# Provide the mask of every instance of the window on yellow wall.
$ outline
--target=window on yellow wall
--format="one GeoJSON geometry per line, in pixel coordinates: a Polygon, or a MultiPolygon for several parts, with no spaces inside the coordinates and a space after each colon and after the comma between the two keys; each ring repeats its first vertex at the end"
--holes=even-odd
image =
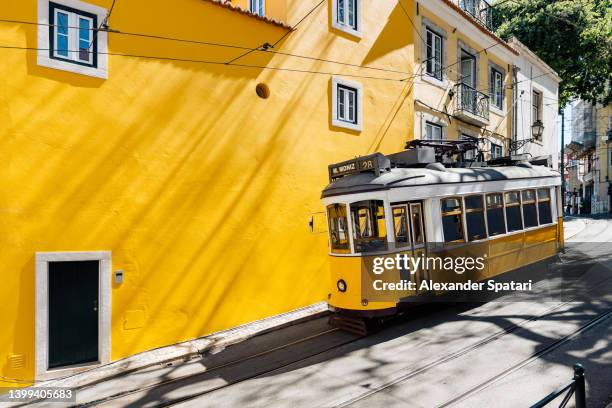
{"type": "Polygon", "coordinates": [[[51,43],[50,50],[50,58],[87,66],[95,67],[97,63],[97,40],[95,34],[94,27],[96,26],[97,16],[93,14],[80,11],[53,3],[49,3],[49,14],[50,22],[49,26],[51,43]]]}
{"type": "Polygon", "coordinates": [[[361,36],[360,12],[361,0],[330,0],[332,3],[332,26],[337,29],[344,31],[352,35],[359,37],[361,36]]]}
{"type": "Polygon", "coordinates": [[[427,27],[426,32],[427,53],[426,51],[426,74],[442,81],[443,73],[443,68],[442,53],[443,41],[442,37],[428,28],[427,27]]]}
{"type": "Polygon", "coordinates": [[[348,81],[338,77],[333,77],[332,84],[332,125],[334,126],[346,128],[358,131],[362,131],[362,88],[360,84],[352,81],[348,81]]]}
{"type": "Polygon", "coordinates": [[[265,0],[250,0],[250,11],[255,14],[262,16],[266,15],[265,14],[265,0]]]}
{"type": "Polygon", "coordinates": [[[37,65],[59,70],[106,79],[108,75],[108,36],[106,30],[98,30],[108,13],[107,9],[79,0],[38,0],[37,65]]]}
{"type": "Polygon", "coordinates": [[[428,140],[442,140],[443,138],[443,129],[441,125],[438,125],[431,122],[427,121],[425,127],[425,139],[428,140]]]}
{"type": "Polygon", "coordinates": [[[503,111],[503,98],[504,94],[503,79],[503,75],[500,71],[495,68],[491,67],[490,70],[490,77],[489,84],[490,94],[490,98],[492,105],[503,111]]]}

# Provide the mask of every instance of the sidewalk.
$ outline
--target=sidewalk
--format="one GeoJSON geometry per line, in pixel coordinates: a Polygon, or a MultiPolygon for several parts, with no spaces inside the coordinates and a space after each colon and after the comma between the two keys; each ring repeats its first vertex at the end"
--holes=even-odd
{"type": "Polygon", "coordinates": [[[582,217],[566,216],[564,219],[564,237],[566,241],[581,232],[587,227],[585,221],[586,217],[582,217]]]}
{"type": "Polygon", "coordinates": [[[322,302],[298,309],[280,315],[274,316],[199,338],[136,354],[118,361],[66,377],[38,383],[32,387],[65,387],[75,389],[87,399],[76,401],[81,403],[132,390],[131,386],[140,387],[154,383],[165,376],[158,371],[178,364],[201,360],[204,356],[217,355],[228,347],[242,343],[249,339],[313,320],[326,316],[328,310],[326,302],[322,302]],[[88,388],[100,383],[112,383],[116,386],[112,388],[105,387],[103,392],[96,387],[95,393],[79,391],[79,389],[88,388]],[[133,378],[138,378],[137,385],[129,382],[123,386],[127,389],[117,389],[120,379],[128,374],[133,378]],[[118,378],[119,381],[111,381],[118,378]]]}

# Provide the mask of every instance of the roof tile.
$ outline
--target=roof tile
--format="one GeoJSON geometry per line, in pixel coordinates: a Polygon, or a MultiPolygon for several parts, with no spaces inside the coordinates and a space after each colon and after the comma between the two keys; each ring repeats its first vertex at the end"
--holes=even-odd
{"type": "Polygon", "coordinates": [[[246,10],[237,5],[232,4],[230,0],[204,0],[206,1],[226,8],[257,19],[265,22],[271,24],[290,30],[293,28],[285,23],[276,19],[265,16],[261,16],[248,10],[246,10]]]}

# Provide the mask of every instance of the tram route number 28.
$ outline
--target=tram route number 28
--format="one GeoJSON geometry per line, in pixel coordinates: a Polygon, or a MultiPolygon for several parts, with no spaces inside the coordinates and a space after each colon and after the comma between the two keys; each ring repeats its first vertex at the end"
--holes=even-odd
{"type": "Polygon", "coordinates": [[[330,177],[336,177],[366,171],[376,170],[377,166],[376,158],[368,158],[366,159],[356,159],[348,162],[344,162],[336,165],[330,166],[330,177]]]}

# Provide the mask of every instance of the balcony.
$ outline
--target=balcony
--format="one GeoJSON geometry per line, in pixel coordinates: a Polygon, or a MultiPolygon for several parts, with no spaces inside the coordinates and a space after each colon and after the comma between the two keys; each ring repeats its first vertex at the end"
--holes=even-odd
{"type": "Polygon", "coordinates": [[[455,116],[456,116],[465,121],[478,126],[483,126],[489,124],[489,96],[466,84],[460,83],[456,85],[457,91],[456,96],[455,116]]]}
{"type": "Polygon", "coordinates": [[[484,0],[455,0],[460,8],[469,14],[479,23],[490,31],[494,31],[494,21],[493,14],[494,10],[488,2],[484,0]]]}

